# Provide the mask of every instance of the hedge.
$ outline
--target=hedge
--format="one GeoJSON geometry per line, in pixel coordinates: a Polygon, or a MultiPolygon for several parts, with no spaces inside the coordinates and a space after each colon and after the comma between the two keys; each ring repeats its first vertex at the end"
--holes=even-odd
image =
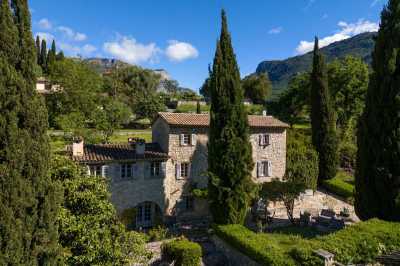
{"type": "Polygon", "coordinates": [[[335,254],[335,260],[345,264],[352,263],[371,263],[378,255],[392,252],[400,249],[400,223],[382,221],[377,219],[371,219],[371,220],[354,225],[329,235],[319,236],[312,239],[305,239],[297,235],[288,235],[276,233],[261,233],[257,234],[243,226],[239,225],[234,225],[216,226],[215,231],[217,235],[248,256],[263,265],[323,265],[323,260],[313,253],[314,250],[323,249],[335,254]]]}
{"type": "Polygon", "coordinates": [[[199,266],[201,262],[202,252],[201,246],[199,244],[190,241],[186,239],[179,239],[168,242],[162,244],[162,258],[170,262],[175,261],[174,265],[181,266],[199,266]]]}

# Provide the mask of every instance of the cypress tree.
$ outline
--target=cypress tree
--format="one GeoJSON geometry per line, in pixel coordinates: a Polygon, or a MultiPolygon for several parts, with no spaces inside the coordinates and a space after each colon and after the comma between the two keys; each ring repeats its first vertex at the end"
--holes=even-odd
{"type": "Polygon", "coordinates": [[[228,29],[226,15],[222,9],[222,28],[220,37],[216,49],[210,81],[210,91],[211,99],[210,122],[208,150],[209,180],[209,193],[210,209],[215,222],[221,224],[227,224],[234,223],[243,224],[246,216],[249,205],[255,191],[255,186],[251,179],[251,174],[254,164],[252,160],[252,152],[251,145],[249,141],[249,129],[247,115],[243,103],[243,91],[241,87],[240,76],[228,29]]]}
{"type": "Polygon", "coordinates": [[[41,46],[40,37],[38,36],[36,36],[35,46],[36,50],[36,55],[37,63],[40,67],[41,63],[40,60],[41,50],[41,46]]]}
{"type": "Polygon", "coordinates": [[[196,112],[197,114],[201,114],[201,106],[199,101],[197,101],[196,106],[196,112]]]}
{"type": "Polygon", "coordinates": [[[44,39],[42,39],[41,46],[41,51],[40,58],[41,66],[43,70],[46,70],[47,64],[47,47],[46,40],[44,39]]]}
{"type": "Polygon", "coordinates": [[[319,156],[319,172],[318,179],[320,183],[324,179],[331,179],[336,175],[337,171],[338,163],[337,142],[335,126],[335,114],[331,102],[326,69],[323,56],[319,51],[318,42],[318,38],[315,38],[315,42],[313,58],[313,68],[311,76],[311,114],[312,136],[312,142],[319,156]]]}
{"type": "Polygon", "coordinates": [[[358,147],[355,195],[355,209],[358,216],[364,220],[374,217],[386,220],[400,221],[400,62],[399,58],[400,44],[400,33],[399,29],[400,19],[400,0],[390,0],[381,13],[381,22],[372,57],[372,72],[366,98],[366,105],[359,123],[358,138],[358,147]]]}
{"type": "Polygon", "coordinates": [[[46,70],[47,74],[49,72],[49,68],[56,60],[56,49],[55,40],[53,40],[52,43],[51,48],[48,52],[47,57],[46,70]]]}
{"type": "Polygon", "coordinates": [[[42,100],[35,90],[35,78],[34,69],[36,62],[36,54],[33,37],[31,33],[30,16],[26,0],[13,0],[10,7],[7,1],[1,1],[0,27],[0,43],[4,43],[6,38],[14,41],[8,44],[13,50],[1,48],[0,69],[0,193],[0,265],[56,265],[58,256],[58,233],[55,224],[59,200],[58,188],[52,183],[48,175],[49,147],[47,135],[47,112],[42,100]],[[3,33],[8,30],[8,37],[3,33]],[[6,23],[8,29],[2,28],[6,23]]]}

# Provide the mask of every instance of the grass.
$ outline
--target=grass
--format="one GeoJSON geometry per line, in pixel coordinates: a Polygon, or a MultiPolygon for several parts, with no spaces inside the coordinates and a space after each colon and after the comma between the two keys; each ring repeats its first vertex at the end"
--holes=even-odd
{"type": "Polygon", "coordinates": [[[317,236],[322,235],[322,233],[311,227],[303,227],[295,226],[291,225],[291,226],[276,228],[272,230],[272,233],[286,235],[296,235],[301,237],[307,239],[313,238],[317,236]]]}
{"type": "Polygon", "coordinates": [[[231,245],[262,265],[321,265],[321,260],[313,252],[314,250],[323,249],[335,254],[335,260],[345,264],[361,264],[373,262],[375,258],[381,254],[386,254],[394,251],[400,249],[400,223],[383,221],[376,219],[372,219],[345,228],[334,233],[312,237],[311,235],[302,236],[308,229],[295,229],[290,227],[274,233],[256,233],[240,225],[231,225],[215,226],[214,228],[217,235],[231,245]]]}
{"type": "MultiPolygon", "coordinates": [[[[189,104],[181,104],[181,105],[177,107],[175,112],[180,113],[196,113],[197,109],[197,105],[189,104]]],[[[201,105],[200,108],[202,112],[209,112],[210,108],[210,105],[201,105]]]]}
{"type": "Polygon", "coordinates": [[[345,199],[349,202],[353,202],[354,190],[354,177],[350,175],[343,171],[339,171],[336,176],[332,179],[323,181],[322,186],[324,188],[328,191],[337,195],[345,199]]]}
{"type": "MultiPolygon", "coordinates": [[[[152,134],[151,129],[123,129],[121,130],[117,130],[111,138],[110,141],[112,143],[127,143],[128,138],[141,138],[146,140],[146,142],[152,142],[152,134]]],[[[53,152],[60,152],[64,150],[66,145],[71,143],[65,139],[62,131],[57,131],[49,130],[48,133],[50,137],[50,147],[53,152]],[[56,132],[60,135],[54,135],[54,132],[56,132]]]]}

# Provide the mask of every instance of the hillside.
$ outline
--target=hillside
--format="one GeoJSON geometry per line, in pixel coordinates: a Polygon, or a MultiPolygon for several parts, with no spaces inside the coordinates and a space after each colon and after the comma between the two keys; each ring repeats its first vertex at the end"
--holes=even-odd
{"type": "MultiPolygon", "coordinates": [[[[264,61],[259,64],[256,70],[256,73],[263,73],[267,72],[273,85],[273,95],[276,95],[286,88],[289,81],[292,76],[298,73],[310,70],[312,62],[312,52],[299,56],[289,58],[285,60],[264,61]]],[[[373,38],[377,33],[363,33],[342,41],[333,43],[321,49],[321,50],[326,57],[327,63],[337,58],[341,58],[347,55],[353,55],[362,58],[366,63],[371,64],[371,53],[374,46],[374,42],[373,38]]]]}

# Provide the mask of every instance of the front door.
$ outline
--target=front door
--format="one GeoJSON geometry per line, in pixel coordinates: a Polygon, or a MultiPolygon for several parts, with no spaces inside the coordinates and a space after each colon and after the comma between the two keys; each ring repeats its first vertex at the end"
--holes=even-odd
{"type": "Polygon", "coordinates": [[[142,227],[143,228],[147,228],[152,226],[152,205],[150,202],[146,202],[141,204],[137,206],[136,223],[136,227],[138,228],[142,227]]]}

